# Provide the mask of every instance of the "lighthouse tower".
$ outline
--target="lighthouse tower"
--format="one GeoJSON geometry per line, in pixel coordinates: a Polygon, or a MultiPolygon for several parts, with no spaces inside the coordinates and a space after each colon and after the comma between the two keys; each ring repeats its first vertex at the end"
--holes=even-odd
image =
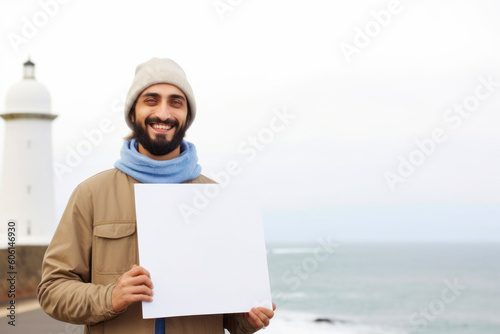
{"type": "Polygon", "coordinates": [[[42,84],[35,80],[34,70],[35,64],[29,60],[24,65],[24,79],[13,85],[7,93],[4,113],[0,114],[5,123],[4,155],[2,161],[2,169],[0,204],[1,233],[6,235],[8,220],[16,220],[16,243],[20,245],[46,245],[50,240],[55,222],[52,157],[51,123],[57,116],[50,113],[51,103],[49,92],[42,84]]]}

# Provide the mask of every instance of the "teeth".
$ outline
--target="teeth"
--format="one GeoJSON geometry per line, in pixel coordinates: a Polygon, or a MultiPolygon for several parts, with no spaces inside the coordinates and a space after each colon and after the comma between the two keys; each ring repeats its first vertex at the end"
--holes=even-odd
{"type": "Polygon", "coordinates": [[[158,129],[170,130],[173,127],[170,125],[159,124],[156,124],[152,125],[153,128],[158,129]]]}

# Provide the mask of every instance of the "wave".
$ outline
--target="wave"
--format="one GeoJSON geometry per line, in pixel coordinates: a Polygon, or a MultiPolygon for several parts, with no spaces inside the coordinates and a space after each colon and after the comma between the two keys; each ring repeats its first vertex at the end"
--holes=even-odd
{"type": "Polygon", "coordinates": [[[408,334],[408,332],[390,328],[384,328],[379,326],[360,324],[351,320],[339,319],[318,315],[299,312],[277,310],[274,318],[272,319],[271,324],[266,330],[266,334],[329,334],[333,333],[338,334],[408,334]]]}
{"type": "Polygon", "coordinates": [[[270,249],[269,248],[268,253],[273,254],[280,254],[278,255],[287,254],[306,254],[313,253],[318,249],[316,248],[273,248],[275,249],[270,249]]]}

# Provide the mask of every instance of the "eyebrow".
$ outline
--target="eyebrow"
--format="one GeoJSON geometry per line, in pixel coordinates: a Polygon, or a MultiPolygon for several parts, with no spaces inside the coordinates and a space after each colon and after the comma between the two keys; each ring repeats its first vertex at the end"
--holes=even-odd
{"type": "MultiPolygon", "coordinates": [[[[152,97],[161,98],[161,95],[157,93],[153,92],[149,92],[142,95],[141,97],[152,97]]],[[[184,100],[186,100],[184,96],[177,94],[172,94],[168,96],[169,99],[176,98],[184,100]]]]}

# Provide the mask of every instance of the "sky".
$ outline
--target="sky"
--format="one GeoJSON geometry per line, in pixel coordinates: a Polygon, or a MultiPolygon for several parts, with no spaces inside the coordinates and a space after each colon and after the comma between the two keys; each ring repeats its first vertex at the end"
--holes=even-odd
{"type": "MultiPolygon", "coordinates": [[[[196,95],[197,116],[185,139],[196,145],[204,174],[215,178],[227,169],[227,164],[235,160],[242,168],[230,181],[257,184],[262,188],[264,228],[267,242],[314,242],[326,235],[341,242],[362,241],[448,241],[500,241],[500,184],[499,171],[500,125],[500,5],[493,0],[459,1],[295,1],[223,0],[114,2],[66,0],[19,0],[0,2],[0,105],[3,110],[8,88],[22,78],[22,64],[29,56],[36,65],[36,78],[50,90],[53,113],[59,115],[52,125],[54,164],[68,166],[64,173],[55,173],[56,213],[59,218],[74,187],[95,173],[113,167],[128,129],[125,124],[122,105],[137,65],[153,57],[171,57],[183,67],[196,95]],[[88,139],[88,133],[101,133],[87,155],[72,156],[88,139]],[[103,132],[102,124],[112,124],[103,132]]],[[[3,149],[4,121],[0,125],[0,155],[3,149]]]]}

